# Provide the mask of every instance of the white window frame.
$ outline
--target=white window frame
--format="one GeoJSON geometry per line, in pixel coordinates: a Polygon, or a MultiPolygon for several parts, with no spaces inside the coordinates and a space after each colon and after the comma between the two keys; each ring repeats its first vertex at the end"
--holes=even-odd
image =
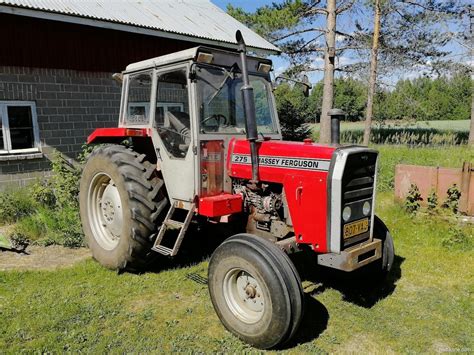
{"type": "Polygon", "coordinates": [[[146,127],[150,125],[152,112],[150,112],[150,106],[151,96],[153,96],[153,91],[156,90],[155,82],[156,80],[154,73],[152,69],[149,69],[127,75],[125,75],[125,79],[123,83],[122,99],[121,116],[120,120],[123,127],[146,127]],[[151,82],[150,93],[151,93],[149,101],[141,102],[135,102],[129,103],[129,86],[133,77],[137,76],[143,74],[149,74],[152,81],[151,82]],[[128,122],[129,111],[129,107],[134,106],[143,106],[143,103],[146,103],[145,107],[145,111],[148,115],[146,123],[140,123],[128,122]]]}
{"type": "Polygon", "coordinates": [[[35,153],[40,151],[40,146],[39,131],[37,119],[36,104],[32,101],[0,101],[0,118],[2,121],[3,145],[3,150],[0,149],[0,155],[5,155],[23,153],[35,153]],[[23,106],[30,107],[31,111],[32,118],[33,140],[34,140],[32,148],[20,149],[12,149],[10,131],[9,126],[8,107],[11,106],[23,106]]]}
{"type": "MultiPolygon", "coordinates": [[[[170,107],[180,107],[181,112],[184,112],[184,104],[182,103],[164,102],[157,102],[156,108],[163,108],[163,113],[165,116],[166,112],[168,112],[170,107]]],[[[155,114],[156,116],[156,113],[155,114]]]]}
{"type": "Polygon", "coordinates": [[[130,113],[130,109],[134,107],[144,107],[145,111],[146,120],[133,123],[130,122],[128,125],[148,125],[150,118],[150,111],[149,113],[150,103],[148,102],[134,102],[127,105],[127,118],[128,120],[131,115],[130,113]]]}
{"type": "Polygon", "coordinates": [[[157,105],[157,107],[162,107],[166,110],[163,112],[165,112],[169,111],[169,107],[174,107],[179,106],[182,111],[180,112],[183,112],[184,108],[184,104],[182,103],[176,102],[178,103],[168,102],[158,102],[157,105]]]}
{"type": "MultiPolygon", "coordinates": [[[[174,107],[179,107],[180,109],[182,113],[184,109],[184,104],[182,103],[176,102],[178,103],[170,102],[158,102],[156,107],[159,108],[163,108],[163,113],[166,114],[169,110],[169,108],[174,107]]],[[[130,115],[130,108],[135,107],[143,107],[145,110],[145,115],[150,118],[150,103],[148,102],[133,102],[135,103],[130,103],[127,108],[127,117],[131,116],[130,115]]],[[[144,125],[144,123],[138,123],[134,125],[144,125]]]]}

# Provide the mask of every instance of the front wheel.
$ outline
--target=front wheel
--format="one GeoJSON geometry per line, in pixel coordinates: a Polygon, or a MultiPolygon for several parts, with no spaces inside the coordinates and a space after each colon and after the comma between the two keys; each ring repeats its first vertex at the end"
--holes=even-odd
{"type": "Polygon", "coordinates": [[[374,223],[374,238],[380,239],[382,242],[382,255],[381,259],[377,260],[373,265],[369,265],[373,274],[379,278],[382,279],[388,276],[393,266],[395,254],[393,239],[388,229],[384,223],[379,217],[375,216],[374,223]]]}
{"type": "Polygon", "coordinates": [[[289,257],[274,244],[261,238],[247,234],[238,234],[228,239],[216,249],[210,261],[209,270],[209,289],[212,302],[218,316],[225,327],[231,332],[246,342],[258,348],[265,349],[275,347],[288,341],[292,338],[298,327],[302,318],[303,310],[303,293],[299,276],[289,257]]]}

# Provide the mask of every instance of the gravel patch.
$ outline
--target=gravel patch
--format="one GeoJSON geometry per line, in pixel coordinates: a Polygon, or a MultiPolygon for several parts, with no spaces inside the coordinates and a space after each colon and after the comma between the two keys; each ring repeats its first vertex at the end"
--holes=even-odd
{"type": "Polygon", "coordinates": [[[87,259],[91,257],[90,249],[84,248],[71,249],[60,246],[50,246],[46,247],[36,246],[30,246],[26,249],[26,253],[21,253],[4,250],[0,250],[0,271],[11,270],[52,270],[71,266],[79,262],[87,259]]]}

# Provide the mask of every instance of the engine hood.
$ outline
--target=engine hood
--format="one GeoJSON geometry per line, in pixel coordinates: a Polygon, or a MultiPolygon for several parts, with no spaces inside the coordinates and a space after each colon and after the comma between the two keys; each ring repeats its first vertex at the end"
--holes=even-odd
{"type": "MultiPolygon", "coordinates": [[[[322,145],[309,142],[271,141],[266,141],[260,142],[258,146],[259,160],[259,178],[261,181],[276,182],[283,182],[286,175],[314,175],[326,175],[329,170],[331,158],[337,147],[322,145]]],[[[234,139],[230,141],[227,160],[227,170],[230,176],[236,178],[251,179],[251,171],[250,146],[248,141],[243,139],[234,139]]]]}

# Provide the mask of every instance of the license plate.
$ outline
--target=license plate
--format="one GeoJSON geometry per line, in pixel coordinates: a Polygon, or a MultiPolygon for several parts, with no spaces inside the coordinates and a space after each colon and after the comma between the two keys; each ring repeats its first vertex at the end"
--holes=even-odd
{"type": "Polygon", "coordinates": [[[343,233],[344,239],[347,239],[360,234],[367,232],[369,228],[369,222],[368,217],[364,219],[360,220],[344,225],[344,229],[343,233]]]}

